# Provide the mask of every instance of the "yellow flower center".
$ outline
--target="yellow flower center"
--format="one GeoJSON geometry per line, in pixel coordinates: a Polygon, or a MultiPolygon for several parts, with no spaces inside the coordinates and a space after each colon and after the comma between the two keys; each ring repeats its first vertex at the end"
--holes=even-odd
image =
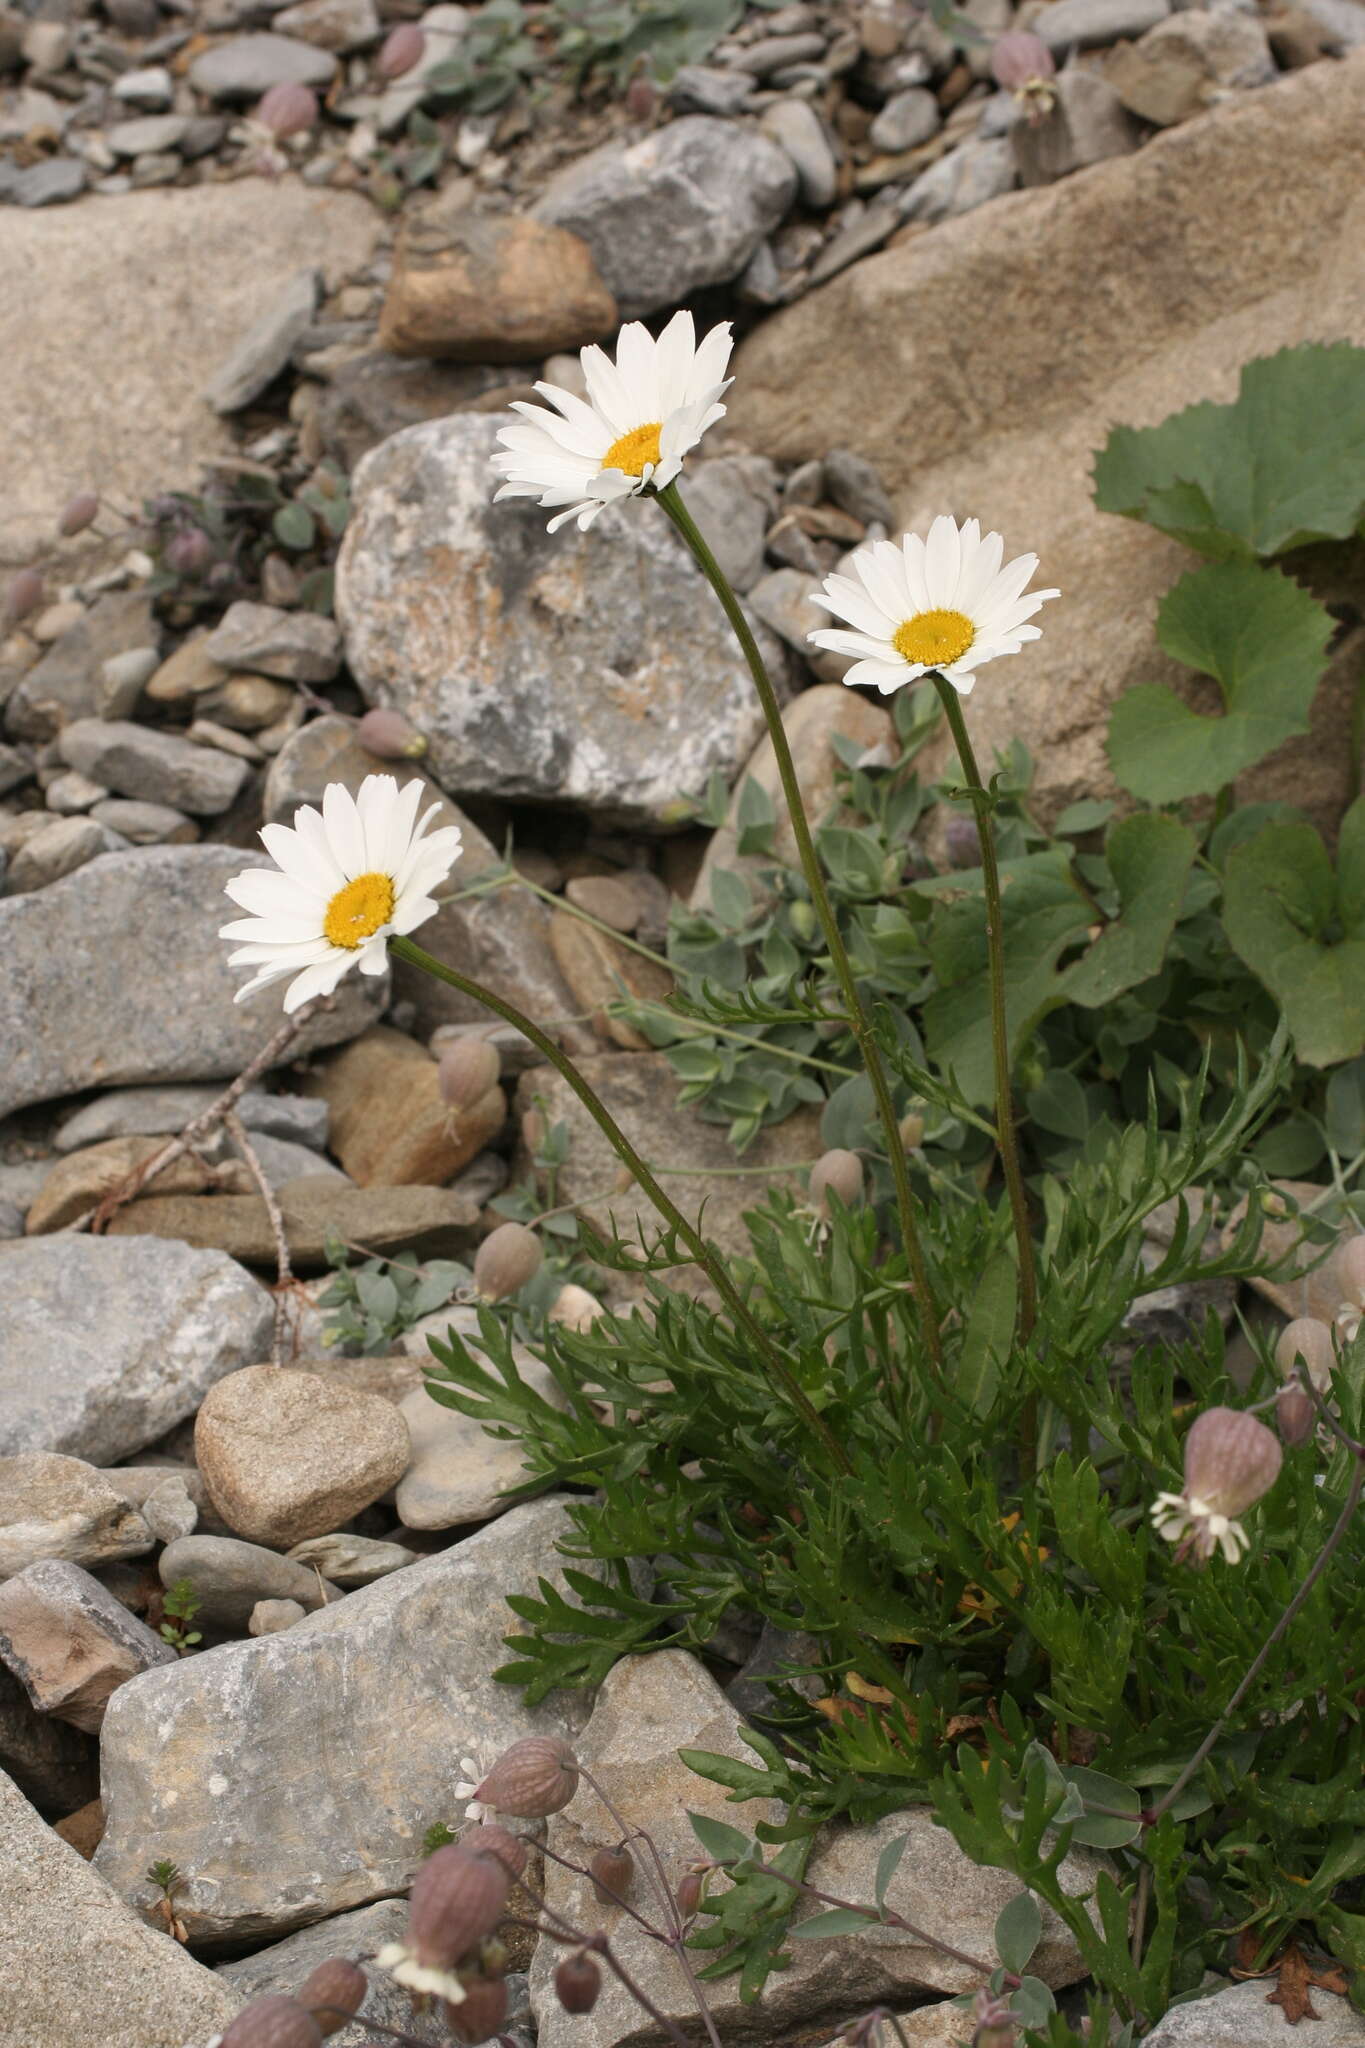
{"type": "Polygon", "coordinates": [[[324,935],[333,946],[347,950],[356,950],[392,917],[395,901],[394,883],[387,874],[370,872],[353,879],[334,895],[328,905],[323,922],[324,935]]]}
{"type": "Polygon", "coordinates": [[[606,452],[601,465],[603,469],[614,469],[639,478],[647,465],[657,465],[661,458],[660,439],[662,422],[656,422],[639,426],[618,438],[606,452]]]}
{"type": "Polygon", "coordinates": [[[955,610],[935,609],[920,613],[902,623],[894,633],[892,643],[896,650],[907,662],[940,669],[961,658],[970,648],[976,636],[974,624],[963,614],[955,610]]]}

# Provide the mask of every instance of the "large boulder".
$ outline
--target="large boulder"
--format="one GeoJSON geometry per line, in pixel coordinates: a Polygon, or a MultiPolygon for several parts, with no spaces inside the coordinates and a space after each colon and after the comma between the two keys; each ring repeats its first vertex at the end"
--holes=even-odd
{"type": "MultiPolygon", "coordinates": [[[[350,666],[368,702],[396,705],[429,737],[431,772],[450,792],[578,805],[618,821],[654,828],[682,821],[679,798],[701,796],[713,772],[730,778],[757,740],[763,722],[751,680],[717,601],[657,506],[632,501],[604,510],[586,535],[572,526],[550,536],[544,511],[530,503],[493,503],[498,416],[460,415],[404,430],[370,453],[354,475],[352,513],[338,563],[337,600],[350,666]]],[[[769,659],[781,662],[776,641],[759,629],[769,659]]]]}
{"type": "MultiPolygon", "coordinates": [[[[1244,361],[1308,339],[1365,339],[1365,200],[1358,173],[1358,139],[1365,116],[1365,53],[1311,68],[1157,136],[1138,154],[1105,162],[1059,184],[1010,196],[861,263],[763,324],[740,351],[728,422],[750,445],[772,456],[800,460],[844,443],[878,462],[904,526],[923,531],[936,512],[975,515],[1004,533],[1009,552],[1037,551],[1041,582],[1063,591],[1042,617],[1043,638],[1016,658],[984,670],[966,713],[984,764],[1015,735],[1034,753],[1041,810],[1113,791],[1104,746],[1111,703],[1130,684],[1163,678],[1190,695],[1190,673],[1159,654],[1153,632],[1157,602],[1195,558],[1151,529],[1094,510],[1089,467],[1114,423],[1152,424],[1197,400],[1233,398],[1244,361]]],[[[1290,742],[1242,780],[1241,793],[1296,802],[1330,828],[1353,786],[1350,722],[1365,638],[1349,632],[1317,697],[1312,737],[1290,742]]]]}
{"type": "MultiPolygon", "coordinates": [[[[0,1039],[7,1051],[0,1069],[0,1116],[24,1106],[98,1086],[230,1078],[247,1065],[281,1024],[284,983],[239,1006],[234,999],[245,972],[229,965],[229,945],[217,936],[220,924],[241,915],[224,893],[227,880],[252,864],[270,866],[268,858],[221,845],[149,847],[106,856],[38,893],[0,900],[0,1039]]],[[[289,1055],[351,1038],[377,1018],[387,997],[387,981],[352,974],[341,983],[333,1007],[318,1014],[289,1049],[289,1055]]]]}

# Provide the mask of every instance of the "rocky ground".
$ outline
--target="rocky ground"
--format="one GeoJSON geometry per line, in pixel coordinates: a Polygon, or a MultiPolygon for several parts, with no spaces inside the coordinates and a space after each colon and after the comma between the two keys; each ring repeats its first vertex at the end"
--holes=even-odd
{"type": "MultiPolygon", "coordinates": [[[[1112,696],[1160,667],[1151,622],[1179,550],[1090,509],[1086,468],[1106,425],[1229,394],[1245,357],[1308,336],[1365,338],[1365,248],[1358,173],[1365,9],[1358,0],[1172,9],[1165,0],[968,0],[984,41],[963,56],[903,0],[759,11],[667,85],[574,97],[557,77],[485,114],[453,112],[423,81],[469,34],[475,10],[338,0],[46,0],[0,15],[0,331],[8,397],[0,557],[18,571],[0,655],[0,1282],[0,1766],[7,1859],[0,1988],[27,2048],[179,2048],[220,2028],[246,1995],[295,1986],[323,1954],[370,1955],[394,1934],[427,1827],[461,1818],[455,1784],[521,1732],[566,1733],[682,1855],[681,1810],[719,1796],[677,1764],[680,1744],[729,1751],[772,1647],[751,1637],[621,1665],[596,1699],[561,1693],[536,1710],[493,1679],[513,1595],[555,1570],[556,1499],[502,1510],[516,1455],[422,1392],[427,1319],[382,1356],[346,1356],[318,1302],[328,1233],[370,1250],[468,1262],[497,1218],[488,1202],[532,1173],[525,1120],[538,1104],[571,1130],[560,1197],[607,1221],[611,1175],[575,1105],[515,1034],[499,1033],[502,1081],[452,1121],[439,1094],[439,1053],[483,1022],[461,998],[400,968],[386,983],[353,980],[211,1128],[91,1234],[90,1215],[252,1063],[279,1024],[278,1003],[239,1008],[216,925],[259,825],[379,768],[422,778],[465,830],[465,854],[425,942],[557,1028],[645,1154],[697,1169],[689,1198],[730,1242],[743,1230],[721,1131],[678,1107],[668,1064],[607,1007],[622,988],[657,999],[669,978],[622,942],[660,943],[671,900],[703,901],[736,841],[686,824],[709,782],[772,774],[751,692],[706,587],[656,511],[632,504],[550,539],[537,510],[490,505],[488,459],[504,407],[542,375],[573,384],[577,346],[684,302],[744,334],[730,414],[688,476],[688,499],[747,606],[784,693],[801,776],[817,811],[832,790],[831,736],[884,748],[890,721],[805,644],[814,586],[853,545],[949,506],[999,526],[1063,587],[1056,632],[1018,661],[1018,687],[971,700],[978,742],[1029,741],[1044,811],[1106,787],[1102,737],[1112,696]],[[1029,27],[1057,60],[1046,106],[996,83],[991,39],[1029,27]],[[356,726],[368,706],[397,707],[428,739],[421,764],[367,753],[356,726]],[[277,1229],[255,1169],[273,1191],[293,1261],[284,1367],[272,1358],[277,1229]],[[203,1644],[181,1656],[162,1632],[168,1590],[188,1580],[203,1644]],[[259,104],[282,84],[314,94],[312,114],[286,134],[259,104]],[[180,1868],[172,1940],[145,1870],[163,1856],[180,1868]],[[394,74],[390,32],[410,20],[424,31],[417,60],[394,74]],[[518,887],[496,881],[510,832],[518,887]]],[[[912,1943],[807,1943],[759,2018],[720,2000],[725,2037],[818,2042],[879,1997],[903,2009],[916,2048],[949,2048],[959,1979],[912,1943]]],[[[1365,644],[1365,592],[1334,590],[1344,631],[1311,739],[1286,746],[1254,779],[1331,825],[1349,782],[1348,694],[1365,644]]],[[[901,1911],[968,1950],[987,1952],[1004,1882],[965,1863],[940,1836],[903,1862],[901,1911]]],[[[1279,2019],[1246,1984],[1156,2030],[1153,2048],[1249,2048],[1279,2019]]],[[[569,2022],[528,1950],[518,2028],[550,2044],[634,2039],[613,2001],[569,2022]]],[[[814,1881],[866,1896],[882,1835],[836,1831],[814,1881]]],[[[781,1177],[819,1149],[809,1113],[767,1131],[749,1156],[781,1177]]],[[[550,1845],[572,1852],[596,1824],[577,1802],[550,1823],[550,1845]]],[[[1365,2039],[1340,2000],[1323,1995],[1322,2047],[1365,2039]]],[[[1054,1926],[1040,1974],[1068,1986],[1081,1963],[1054,1926]]],[[[401,2023],[407,2005],[376,1975],[369,2013],[401,2023]]]]}

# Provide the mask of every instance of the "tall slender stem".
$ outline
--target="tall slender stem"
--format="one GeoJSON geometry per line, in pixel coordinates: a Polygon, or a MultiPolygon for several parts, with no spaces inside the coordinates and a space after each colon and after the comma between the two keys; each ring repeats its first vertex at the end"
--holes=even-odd
{"type": "Polygon", "coordinates": [[[744,654],[762,706],[802,866],[876,1102],[891,1165],[901,1232],[913,1281],[925,1343],[936,1368],[942,1369],[942,1348],[936,1307],[922,1250],[906,1154],[887,1077],[834,912],[814,844],[778,701],[759,649],[741,605],[682,500],[675,482],[657,492],[658,501],[675,525],[719,599],[744,654]]]}
{"type": "Polygon", "coordinates": [[[1005,995],[1002,910],[999,873],[990,819],[991,806],[965,723],[958,691],[937,671],[932,675],[951,729],[974,810],[982,858],[989,971],[991,1029],[994,1060],[997,1136],[1016,1238],[1019,1274],[1019,1334],[1026,1339],[1036,1323],[1037,1297],[1034,1253],[1015,1129],[1005,995]]]}
{"type": "Polygon", "coordinates": [[[769,1371],[841,1471],[852,1471],[847,1455],[794,1376],[790,1366],[739,1295],[721,1258],[671,1199],[593,1089],[563,1050],[527,1016],[499,995],[434,958],[408,937],[395,936],[389,939],[389,952],[484,1005],[524,1035],[562,1075],[636,1182],[650,1198],[658,1212],[684,1242],[739,1326],[753,1342],[769,1371]]]}

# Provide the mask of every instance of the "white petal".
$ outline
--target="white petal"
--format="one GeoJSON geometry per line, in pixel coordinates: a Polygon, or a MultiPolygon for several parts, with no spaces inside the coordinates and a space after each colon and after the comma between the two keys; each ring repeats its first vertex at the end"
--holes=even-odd
{"type": "Polygon", "coordinates": [[[830,611],[861,631],[881,639],[889,638],[887,619],[863,588],[849,578],[835,574],[826,578],[822,592],[812,594],[812,602],[830,611]]]}
{"type": "Polygon", "coordinates": [[[329,898],[343,883],[345,879],[330,847],[320,813],[311,806],[303,806],[296,812],[293,827],[271,824],[262,827],[260,833],[263,845],[282,871],[304,887],[329,898]]]}
{"type": "Polygon", "coordinates": [[[355,800],[342,783],[331,783],[325,787],[322,813],[330,846],[346,880],[352,880],[366,872],[366,852],[364,834],[355,800]]]}
{"type": "Polygon", "coordinates": [[[315,996],[332,993],[352,962],[354,956],[349,953],[334,951],[329,959],[305,968],[291,984],[285,995],[283,1005],[285,1014],[291,1014],[315,996]]]}
{"type": "Polygon", "coordinates": [[[961,542],[955,521],[947,515],[939,515],[932,523],[925,547],[925,573],[930,609],[956,609],[961,571],[961,542]]]}
{"type": "Polygon", "coordinates": [[[887,641],[872,635],[835,629],[822,628],[808,634],[808,638],[813,644],[833,652],[885,662],[892,658],[894,652],[887,641]]]}
{"type": "Polygon", "coordinates": [[[321,920],[328,898],[320,892],[306,888],[288,875],[270,869],[247,869],[224,884],[224,891],[232,901],[257,916],[321,920]]]}
{"type": "MultiPolygon", "coordinates": [[[[581,351],[580,361],[588,388],[589,400],[611,430],[613,440],[641,421],[631,419],[629,393],[615,365],[600,347],[592,345],[581,351]]],[[[630,329],[622,328],[622,340],[630,329]]]]}

